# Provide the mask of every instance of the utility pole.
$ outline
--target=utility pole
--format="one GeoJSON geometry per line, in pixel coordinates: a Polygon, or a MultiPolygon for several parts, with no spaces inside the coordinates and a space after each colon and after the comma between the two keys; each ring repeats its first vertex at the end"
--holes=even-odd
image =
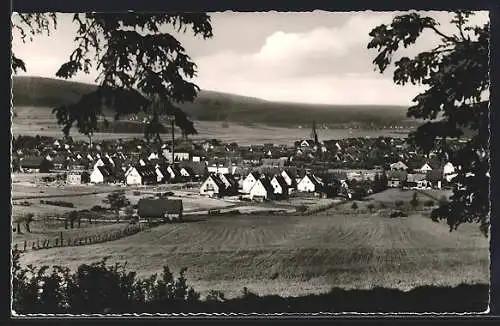
{"type": "Polygon", "coordinates": [[[175,151],[174,136],[174,129],[175,119],[175,115],[168,115],[167,118],[168,122],[169,120],[171,124],[171,129],[172,143],[171,147],[172,157],[172,163],[174,163],[175,159],[175,155],[174,149],[175,151]]]}

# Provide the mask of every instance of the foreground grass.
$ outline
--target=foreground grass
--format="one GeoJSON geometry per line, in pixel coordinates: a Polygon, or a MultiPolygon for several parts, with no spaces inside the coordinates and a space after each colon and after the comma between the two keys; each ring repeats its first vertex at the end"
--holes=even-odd
{"type": "Polygon", "coordinates": [[[144,277],[159,271],[164,264],[176,271],[188,266],[186,275],[197,290],[204,294],[213,289],[222,290],[229,297],[238,296],[244,286],[261,295],[279,294],[289,296],[298,296],[324,292],[333,287],[348,289],[369,289],[377,287],[394,288],[405,290],[424,285],[455,286],[465,284],[489,283],[489,261],[488,240],[482,236],[476,226],[468,225],[451,234],[445,224],[435,223],[420,215],[413,215],[405,219],[392,219],[374,216],[356,215],[339,215],[335,216],[234,216],[211,218],[199,222],[163,225],[120,240],[98,245],[70,248],[59,248],[27,253],[21,259],[22,264],[49,265],[62,265],[76,269],[80,264],[100,260],[105,257],[111,257],[110,261],[127,262],[129,268],[144,277]]]}

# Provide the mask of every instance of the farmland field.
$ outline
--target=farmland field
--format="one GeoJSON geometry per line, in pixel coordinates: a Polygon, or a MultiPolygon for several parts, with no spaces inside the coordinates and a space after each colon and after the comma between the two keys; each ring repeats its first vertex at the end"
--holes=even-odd
{"type": "Polygon", "coordinates": [[[167,265],[176,273],[183,267],[188,267],[187,275],[188,282],[205,295],[209,289],[221,290],[230,297],[240,295],[243,287],[260,294],[275,294],[294,296],[328,291],[331,287],[354,288],[370,288],[376,286],[405,289],[421,285],[456,285],[462,283],[489,283],[489,240],[481,235],[476,225],[463,225],[456,232],[450,233],[446,224],[435,223],[420,214],[413,214],[406,218],[387,218],[370,215],[346,215],[333,213],[329,216],[227,216],[209,217],[197,222],[163,225],[126,238],[97,245],[69,248],[58,248],[24,253],[21,263],[48,264],[60,264],[74,268],[81,264],[99,260],[109,256],[111,261],[126,261],[129,269],[136,270],[142,277],[161,270],[163,265],[167,265]]]}
{"type": "MultiPolygon", "coordinates": [[[[199,135],[189,136],[193,139],[211,139],[215,138],[225,142],[236,142],[240,145],[252,145],[268,143],[292,145],[293,141],[309,137],[310,129],[306,128],[304,129],[281,127],[272,127],[261,124],[250,125],[245,125],[236,123],[230,124],[228,128],[220,128],[220,122],[204,121],[194,121],[199,135]]],[[[33,136],[37,135],[61,138],[63,134],[60,127],[56,125],[54,118],[42,120],[36,122],[36,127],[22,120],[15,120],[12,125],[12,134],[17,137],[19,135],[28,135],[33,136]]],[[[333,139],[338,139],[354,137],[369,137],[388,136],[398,138],[406,137],[409,130],[365,130],[359,129],[350,131],[349,129],[330,129],[326,130],[318,130],[319,137],[324,140],[333,139]]],[[[93,139],[96,140],[143,138],[145,136],[141,133],[134,134],[130,133],[95,133],[93,139]]],[[[76,140],[82,140],[86,141],[89,139],[84,135],[79,134],[73,130],[71,136],[76,140]]],[[[168,140],[170,135],[165,134],[161,137],[168,140]]]]}

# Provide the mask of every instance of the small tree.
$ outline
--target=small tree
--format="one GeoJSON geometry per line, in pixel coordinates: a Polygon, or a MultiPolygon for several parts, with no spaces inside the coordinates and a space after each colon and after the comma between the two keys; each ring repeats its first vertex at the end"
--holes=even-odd
{"type": "Polygon", "coordinates": [[[410,205],[415,209],[419,204],[418,196],[416,192],[414,192],[412,198],[410,202],[410,205]]]}
{"type": "Polygon", "coordinates": [[[31,233],[30,225],[31,223],[34,219],[34,215],[33,213],[29,213],[24,217],[25,228],[28,233],[31,233]]]}
{"type": "Polygon", "coordinates": [[[351,207],[353,210],[357,210],[358,208],[358,204],[354,201],[351,206],[351,207]]]}
{"type": "Polygon", "coordinates": [[[116,215],[117,221],[119,221],[119,210],[124,207],[130,205],[130,201],[126,198],[125,193],[124,191],[119,191],[111,193],[106,197],[106,199],[110,206],[110,209],[114,211],[116,215]]]}
{"type": "Polygon", "coordinates": [[[367,205],[367,209],[368,208],[370,212],[374,212],[373,211],[375,207],[376,206],[372,203],[370,203],[367,205]]]}

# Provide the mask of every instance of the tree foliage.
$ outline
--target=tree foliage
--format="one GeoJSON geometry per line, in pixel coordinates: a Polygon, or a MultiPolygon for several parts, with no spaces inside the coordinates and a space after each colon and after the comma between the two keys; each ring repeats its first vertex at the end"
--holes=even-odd
{"type": "MultiPolygon", "coordinates": [[[[200,88],[188,80],[196,76],[197,68],[182,45],[171,33],[164,32],[169,28],[185,33],[189,27],[194,35],[205,39],[213,37],[210,18],[207,14],[191,13],[146,14],[129,12],[125,13],[74,13],[73,22],[78,28],[74,39],[76,47],[66,62],[62,64],[56,73],[57,77],[68,79],[80,72],[89,73],[93,67],[98,71],[96,91],[82,96],[78,102],[54,108],[58,123],[63,127],[63,131],[67,136],[74,124],[81,133],[91,136],[97,129],[99,119],[105,119],[106,109],[114,113],[114,119],[119,119],[120,115],[142,112],[152,116],[148,124],[157,124],[158,116],[169,114],[175,116],[175,123],[186,135],[197,133],[193,123],[175,103],[193,102],[200,88]],[[151,106],[153,96],[158,97],[162,105],[151,106]]],[[[49,34],[57,25],[57,13],[24,14],[14,16],[12,22],[13,30],[19,33],[23,42],[28,41],[41,34],[49,34]]],[[[12,53],[12,68],[15,74],[18,70],[26,70],[26,64],[12,53]]],[[[155,126],[148,125],[146,129],[157,135],[155,126]]]]}
{"type": "Polygon", "coordinates": [[[115,213],[118,217],[119,211],[120,209],[130,205],[130,201],[127,198],[124,191],[117,191],[111,193],[107,195],[106,200],[109,203],[110,207],[115,213]]]}
{"type": "Polygon", "coordinates": [[[409,136],[410,143],[418,145],[424,152],[445,148],[447,138],[462,137],[465,129],[471,131],[472,135],[463,146],[450,155],[451,162],[459,168],[457,177],[453,180],[456,184],[447,214],[438,214],[441,218],[446,219],[451,231],[464,222],[476,222],[481,224],[481,229],[485,230],[489,224],[489,151],[488,102],[485,98],[489,89],[488,61],[489,49],[489,25],[470,26],[470,18],[474,13],[467,11],[456,11],[450,22],[456,29],[456,33],[447,36],[439,28],[439,23],[432,18],[415,13],[406,14],[395,17],[390,25],[383,24],[376,27],[369,34],[371,38],[367,48],[377,50],[378,54],[372,62],[382,74],[394,62],[393,81],[399,85],[411,84],[424,86],[425,90],[413,99],[413,104],[408,110],[407,116],[427,120],[409,136]],[[397,60],[393,57],[401,47],[406,48],[414,44],[426,29],[441,38],[439,45],[431,50],[422,52],[412,58],[402,57],[397,60]]]}

